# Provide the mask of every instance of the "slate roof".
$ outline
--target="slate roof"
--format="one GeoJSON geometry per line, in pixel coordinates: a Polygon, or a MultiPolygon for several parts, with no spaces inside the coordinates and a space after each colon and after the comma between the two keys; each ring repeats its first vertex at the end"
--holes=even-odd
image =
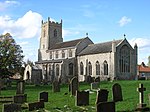
{"type": "MultiPolygon", "coordinates": [[[[110,41],[108,42],[101,43],[95,44],[91,44],[87,46],[84,50],[79,53],[79,56],[84,55],[92,54],[105,53],[113,51],[112,50],[112,42],[114,41],[110,41]]],[[[123,39],[119,40],[115,40],[116,45],[118,45],[122,40],[123,39]]]]}
{"type": "Polygon", "coordinates": [[[65,48],[69,47],[73,47],[77,45],[81,40],[85,39],[86,38],[81,38],[83,39],[80,39],[69,41],[57,43],[51,48],[50,49],[50,50],[55,49],[65,48]]]}

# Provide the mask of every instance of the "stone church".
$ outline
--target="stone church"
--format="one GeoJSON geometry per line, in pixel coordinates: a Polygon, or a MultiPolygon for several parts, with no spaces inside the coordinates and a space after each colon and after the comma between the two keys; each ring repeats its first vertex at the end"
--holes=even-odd
{"type": "MultiPolygon", "coordinates": [[[[41,76],[43,81],[49,82],[53,82],[54,80],[58,80],[64,83],[69,81],[72,77],[77,76],[79,81],[86,81],[88,76],[95,77],[95,78],[99,77],[101,81],[102,80],[131,80],[135,78],[137,73],[137,51],[138,49],[136,43],[133,49],[131,45],[130,45],[126,38],[118,40],[112,40],[112,41],[95,44],[92,41],[88,36],[88,34],[86,37],[74,40],[64,42],[62,36],[62,19],[60,23],[51,21],[48,17],[48,21],[44,22],[42,20],[41,30],[40,45],[38,51],[38,60],[39,61],[35,62],[36,70],[41,72],[41,76]]],[[[33,75],[36,79],[36,74],[34,71],[34,74],[29,74],[31,70],[32,69],[28,70],[27,67],[24,74],[24,80],[31,79],[33,75]]]]}

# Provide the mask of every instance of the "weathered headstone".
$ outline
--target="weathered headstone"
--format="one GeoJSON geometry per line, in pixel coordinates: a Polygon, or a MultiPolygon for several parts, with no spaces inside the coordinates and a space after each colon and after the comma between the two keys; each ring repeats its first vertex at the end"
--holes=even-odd
{"type": "Polygon", "coordinates": [[[91,83],[94,82],[94,78],[93,78],[90,76],[85,77],[87,78],[86,81],[87,79],[87,83],[91,83]]]}
{"type": "Polygon", "coordinates": [[[77,89],[78,91],[78,84],[79,86],[78,79],[75,77],[74,76],[71,80],[71,85],[70,83],[71,89],[71,95],[74,95],[75,97],[76,93],[77,89]]]}
{"type": "Polygon", "coordinates": [[[60,92],[60,84],[56,79],[52,84],[52,88],[53,92],[60,92]]]}
{"type": "Polygon", "coordinates": [[[17,89],[16,94],[24,94],[25,86],[25,82],[21,80],[22,81],[18,81],[17,84],[17,89]]]}
{"type": "Polygon", "coordinates": [[[20,104],[12,103],[5,103],[7,104],[3,104],[3,111],[1,112],[16,112],[21,111],[21,105],[20,104]]]}
{"type": "Polygon", "coordinates": [[[28,106],[29,111],[38,110],[36,109],[44,108],[44,101],[39,101],[41,102],[37,102],[29,103],[28,106]]]}
{"type": "Polygon", "coordinates": [[[14,103],[22,103],[20,104],[27,102],[27,94],[19,94],[15,96],[14,97],[14,103]]]}
{"type": "Polygon", "coordinates": [[[96,77],[94,81],[96,82],[100,82],[100,77],[97,77],[97,79],[96,77]]]}
{"type": "Polygon", "coordinates": [[[144,88],[143,84],[139,84],[139,88],[138,86],[137,90],[139,93],[139,104],[137,105],[137,109],[135,110],[142,111],[149,110],[148,106],[147,108],[146,105],[144,102],[144,91],[146,91],[146,88],[144,88]]]}
{"type": "Polygon", "coordinates": [[[95,82],[91,83],[91,89],[98,89],[99,87],[99,82],[95,82]]]}
{"type": "Polygon", "coordinates": [[[113,86],[112,90],[113,92],[112,91],[113,95],[113,101],[115,102],[119,101],[123,101],[122,91],[121,86],[117,83],[116,82],[113,86]]]}
{"type": "Polygon", "coordinates": [[[40,95],[40,101],[48,102],[48,92],[41,92],[40,95]]]}
{"type": "Polygon", "coordinates": [[[101,102],[107,102],[108,98],[108,95],[109,91],[105,89],[101,89],[98,91],[97,92],[96,104],[100,103],[101,102]]]}
{"type": "Polygon", "coordinates": [[[101,102],[97,104],[96,107],[96,112],[115,112],[115,102],[101,102]]]}
{"type": "Polygon", "coordinates": [[[76,105],[79,106],[84,106],[89,105],[89,91],[85,92],[86,91],[83,91],[79,92],[81,91],[76,91],[76,105]]]}

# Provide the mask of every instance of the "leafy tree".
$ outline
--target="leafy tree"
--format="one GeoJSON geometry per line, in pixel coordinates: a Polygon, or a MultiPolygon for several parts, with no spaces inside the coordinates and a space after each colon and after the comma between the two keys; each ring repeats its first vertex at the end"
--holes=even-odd
{"type": "Polygon", "coordinates": [[[23,51],[21,49],[20,45],[17,45],[15,41],[9,33],[4,34],[6,35],[0,35],[0,77],[2,77],[2,78],[14,75],[14,73],[19,72],[21,69],[21,67],[23,63],[23,58],[24,56],[22,55],[23,51]]]}
{"type": "Polygon", "coordinates": [[[150,68],[150,55],[148,58],[148,65],[150,68]]]}

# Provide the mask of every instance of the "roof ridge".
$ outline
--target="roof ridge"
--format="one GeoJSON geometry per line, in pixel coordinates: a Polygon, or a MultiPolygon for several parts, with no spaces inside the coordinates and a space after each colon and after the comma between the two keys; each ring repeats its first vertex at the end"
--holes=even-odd
{"type": "Polygon", "coordinates": [[[55,44],[57,44],[70,42],[80,40],[82,40],[88,37],[83,37],[85,38],[76,39],[63,42],[59,42],[55,44]]]}

